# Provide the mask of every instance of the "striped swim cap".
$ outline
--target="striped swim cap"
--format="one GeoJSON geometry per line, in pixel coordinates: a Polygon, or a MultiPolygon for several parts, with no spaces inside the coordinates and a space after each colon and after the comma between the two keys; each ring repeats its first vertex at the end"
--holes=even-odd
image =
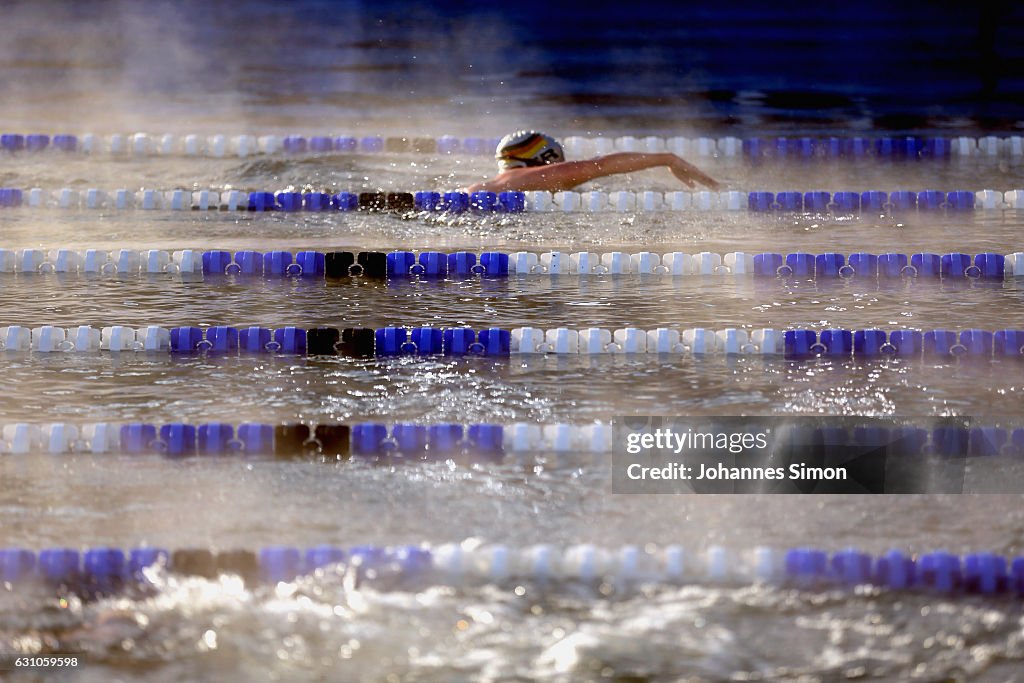
{"type": "Polygon", "coordinates": [[[565,161],[564,153],[561,145],[552,136],[536,131],[519,131],[505,136],[500,141],[496,150],[495,157],[501,170],[524,167],[532,167],[565,161]]]}

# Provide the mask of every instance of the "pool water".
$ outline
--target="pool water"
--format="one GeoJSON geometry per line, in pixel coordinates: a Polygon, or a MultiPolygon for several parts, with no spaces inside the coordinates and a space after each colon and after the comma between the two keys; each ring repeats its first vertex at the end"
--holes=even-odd
{"type": "MultiPolygon", "coordinates": [[[[560,582],[452,587],[355,580],[341,569],[274,587],[156,572],[152,592],[64,602],[40,586],[0,592],[0,652],[86,652],[92,665],[65,680],[882,680],[1016,680],[1024,659],[1024,614],[1017,599],[951,598],[870,590],[801,590],[761,585],[618,586],[560,582]]],[[[611,495],[608,462],[600,456],[374,464],[303,459],[0,455],[0,547],[92,546],[251,549],[272,545],[440,544],[683,545],[686,549],[813,546],[829,549],[1022,553],[1022,495],[906,496],[691,496],[611,495]]],[[[1011,421],[1021,416],[1024,368],[1019,360],[804,360],[646,355],[367,359],[262,355],[53,354],[0,352],[0,422],[483,422],[588,423],[628,415],[763,415],[966,416],[1011,421]]],[[[444,36],[468,65],[473,40],[424,10],[396,31],[374,28],[376,11],[353,2],[344,9],[361,18],[334,41],[265,3],[251,3],[252,16],[272,19],[265,37],[239,36],[218,11],[187,6],[117,15],[103,2],[57,12],[45,30],[29,5],[18,5],[10,24],[50,45],[67,61],[6,55],[0,75],[11,82],[39,79],[39,92],[2,105],[4,126],[64,132],[288,133],[294,131],[500,135],[508,128],[551,123],[558,134],[691,134],[698,130],[830,134],[854,127],[871,132],[871,113],[888,113],[885,96],[844,99],[825,122],[805,120],[796,106],[788,124],[773,109],[786,99],[755,96],[724,67],[698,89],[734,89],[725,113],[704,101],[673,120],[659,100],[600,102],[601,80],[584,81],[576,99],[550,96],[550,73],[534,89],[506,95],[491,79],[504,77],[498,47],[453,85],[396,95],[425,74],[400,66],[433,37],[444,36]],[[485,118],[465,94],[483,79],[497,91],[483,98],[495,114],[485,118]],[[270,39],[307,36],[309,48],[262,53],[270,39]],[[155,20],[172,20],[164,48],[148,46],[155,20]],[[105,49],[97,47],[117,20],[131,28],[105,49]],[[58,46],[76,21],[85,27],[67,51],[58,46]],[[209,85],[220,59],[234,80],[209,85]],[[169,57],[182,60],[180,72],[158,66],[169,57]]],[[[1024,328],[1024,279],[944,281],[607,275],[334,282],[287,278],[0,274],[0,325],[160,325],[569,327],[987,329],[1024,328]]],[[[1024,215],[1014,210],[876,215],[685,212],[475,216],[58,210],[0,209],[1,248],[276,249],[575,251],[1008,253],[1020,251],[1024,215]]],[[[406,191],[458,188],[492,173],[488,158],[385,153],[237,159],[0,156],[0,187],[406,191]]],[[[712,158],[700,164],[729,190],[1015,189],[1024,186],[1024,166],[1006,157],[929,163],[829,162],[756,164],[712,158]]],[[[597,182],[585,189],[680,190],[667,171],[654,170],[597,182]]],[[[975,119],[919,115],[923,133],[977,132],[975,119]]],[[[529,63],[548,59],[539,48],[509,67],[509,82],[526,83],[529,63]]],[[[585,43],[562,48],[570,58],[609,54],[585,43]]],[[[651,70],[686,56],[649,53],[651,70]]],[[[950,86],[944,111],[957,112],[957,88],[950,86]]],[[[486,15],[468,24],[501,35],[486,15]]],[[[1013,108],[996,95],[987,104],[1004,115],[1013,108]]],[[[310,12],[338,9],[329,3],[305,3],[310,12]]]]}

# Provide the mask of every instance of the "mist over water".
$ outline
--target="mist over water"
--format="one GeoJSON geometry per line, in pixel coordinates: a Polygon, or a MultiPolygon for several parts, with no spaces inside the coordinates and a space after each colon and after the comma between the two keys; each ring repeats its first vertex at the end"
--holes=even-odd
{"type": "MultiPolygon", "coordinates": [[[[500,135],[527,127],[564,135],[733,136],[1014,133],[1020,127],[1021,8],[960,3],[923,11],[875,2],[848,5],[636,3],[613,7],[582,3],[243,2],[85,2],[5,2],[0,25],[0,131],[25,133],[500,135]]],[[[456,588],[402,576],[391,566],[373,578],[339,565],[292,583],[247,585],[236,575],[203,578],[153,570],[150,589],[85,600],[38,585],[0,589],[0,652],[82,652],[92,666],[51,678],[76,681],[521,680],[1016,681],[1024,656],[1020,601],[867,590],[799,590],[746,583],[669,586],[564,580],[469,583],[456,588]]],[[[839,549],[1021,553],[1022,496],[611,496],[606,459],[530,454],[496,463],[474,459],[378,463],[224,457],[0,455],[0,547],[111,546],[257,550],[268,545],[466,543],[466,547],[594,544],[603,548],[683,546],[694,555],[715,544],[739,552],[759,544],[839,549]]],[[[593,422],[625,414],[754,415],[961,415],[1008,423],[1019,417],[1024,367],[1013,361],[779,361],[673,358],[397,359],[37,354],[0,353],[0,421],[291,422],[593,422]]],[[[949,283],[614,277],[335,283],[234,278],[199,283],[168,276],[126,278],[0,274],[0,325],[438,325],[572,327],[1024,328],[1021,281],[949,283]]],[[[36,210],[0,208],[0,248],[578,250],[1008,253],[1021,250],[1018,211],[857,216],[699,213],[479,216],[188,213],[36,210]]],[[[71,156],[0,154],[0,187],[399,191],[454,189],[493,174],[490,157],[385,153],[226,158],[71,156]]],[[[1012,189],[1024,185],[1024,164],[1005,157],[905,163],[830,161],[752,164],[730,159],[694,160],[730,190],[1012,189]]],[[[583,189],[681,190],[658,169],[594,182],[583,189]]]]}

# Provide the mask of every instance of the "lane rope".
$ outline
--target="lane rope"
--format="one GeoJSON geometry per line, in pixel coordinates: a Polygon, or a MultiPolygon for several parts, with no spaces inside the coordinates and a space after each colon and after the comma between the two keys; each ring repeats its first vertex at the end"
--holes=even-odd
{"type": "MultiPolygon", "coordinates": [[[[245,455],[394,456],[439,459],[469,455],[476,461],[500,462],[504,454],[610,454],[614,448],[614,427],[605,421],[586,424],[554,423],[469,424],[453,423],[424,424],[372,422],[345,424],[202,423],[197,425],[185,423],[20,423],[5,423],[0,430],[0,453],[11,455],[88,453],[93,454],[161,454],[170,456],[245,455]]],[[[878,426],[877,421],[866,420],[862,426],[849,427],[850,418],[831,422],[824,417],[817,428],[790,426],[786,432],[795,442],[839,448],[846,446],[894,451],[895,457],[928,456],[948,458],[1005,456],[1024,457],[1024,429],[1016,418],[1003,425],[938,424],[925,429],[909,418],[896,426],[878,426]]],[[[715,418],[708,418],[708,430],[714,432],[715,418]]]]}
{"type": "MultiPolygon", "coordinates": [[[[36,134],[0,133],[0,151],[13,155],[51,152],[140,157],[246,157],[257,155],[353,154],[404,153],[486,156],[493,155],[500,138],[494,137],[343,135],[297,135],[153,134],[139,132],[131,134],[36,134]]],[[[562,140],[568,158],[584,158],[616,152],[671,152],[681,156],[739,158],[751,161],[780,160],[944,160],[974,157],[1024,157],[1024,136],[958,136],[748,137],[673,137],[625,135],[621,136],[567,136],[562,140]]]]}
{"type": "Polygon", "coordinates": [[[1024,596],[1024,558],[985,552],[959,555],[943,551],[914,554],[893,550],[875,557],[853,548],[833,552],[807,547],[778,550],[764,545],[740,550],[716,545],[693,553],[678,545],[630,545],[611,549],[587,544],[562,547],[546,544],[518,547],[465,542],[461,544],[318,546],[305,549],[287,546],[268,546],[257,551],[184,548],[173,551],[155,547],[94,547],[90,548],[52,547],[37,551],[16,547],[0,549],[0,580],[19,587],[36,582],[54,589],[102,595],[127,588],[143,588],[157,581],[161,570],[181,575],[214,578],[223,574],[238,575],[248,583],[288,582],[325,571],[345,572],[361,581],[402,580],[408,585],[485,585],[512,586],[524,581],[552,588],[564,582],[597,586],[607,581],[620,589],[643,585],[743,585],[758,583],[810,591],[844,589],[866,586],[887,590],[943,595],[1024,596]]]}
{"type": "Polygon", "coordinates": [[[389,212],[447,214],[590,213],[651,213],[724,211],[728,212],[836,214],[897,214],[916,211],[958,213],[977,211],[1024,210],[1024,190],[944,190],[798,191],[656,191],[472,192],[422,190],[413,192],[322,192],[162,189],[132,190],[18,188],[0,188],[0,208],[26,208],[74,210],[211,211],[268,213],[285,212],[333,213],[338,212],[389,212]]]}
{"type": "Polygon", "coordinates": [[[29,352],[46,354],[110,352],[117,353],[238,355],[262,353],[363,358],[413,356],[488,356],[531,355],[590,356],[608,354],[647,354],[700,357],[713,356],[759,356],[801,360],[818,358],[836,360],[892,358],[937,361],[961,359],[1010,360],[1024,357],[1024,330],[942,329],[922,330],[843,329],[707,328],[559,328],[520,327],[516,328],[423,327],[339,328],[196,326],[164,327],[154,325],[142,327],[120,326],[95,327],[84,325],[69,327],[46,325],[35,327],[13,325],[0,327],[0,351],[10,354],[29,352]]]}
{"type": "Polygon", "coordinates": [[[177,275],[190,278],[209,277],[212,283],[220,276],[302,277],[311,279],[388,278],[505,277],[509,276],[568,275],[754,276],[830,280],[857,278],[884,279],[1000,280],[1024,275],[1024,252],[1000,253],[877,253],[735,252],[720,254],[713,252],[538,252],[340,251],[262,251],[127,249],[0,249],[0,274],[76,274],[99,276],[177,275]]]}

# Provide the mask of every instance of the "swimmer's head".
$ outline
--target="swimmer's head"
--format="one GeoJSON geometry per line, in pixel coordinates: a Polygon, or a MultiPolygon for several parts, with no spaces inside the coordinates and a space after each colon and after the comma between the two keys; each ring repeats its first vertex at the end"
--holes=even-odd
{"type": "Polygon", "coordinates": [[[561,145],[553,137],[537,131],[519,131],[505,136],[498,144],[495,154],[499,167],[502,171],[514,168],[541,166],[565,161],[564,153],[561,145]]]}

